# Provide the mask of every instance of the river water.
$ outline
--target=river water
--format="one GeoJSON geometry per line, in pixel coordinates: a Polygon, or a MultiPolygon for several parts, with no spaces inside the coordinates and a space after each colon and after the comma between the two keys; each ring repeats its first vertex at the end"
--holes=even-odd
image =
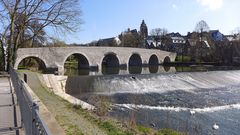
{"type": "Polygon", "coordinates": [[[157,129],[162,128],[170,128],[192,135],[240,135],[240,70],[229,70],[213,71],[217,67],[199,67],[189,68],[183,67],[181,68],[176,68],[172,69],[167,72],[159,72],[152,74],[134,74],[112,75],[100,75],[94,76],[90,75],[80,76],[69,76],[66,87],[67,92],[72,95],[92,104],[98,104],[98,99],[102,99],[112,104],[112,108],[108,114],[110,116],[118,119],[123,122],[132,121],[145,126],[152,127],[157,129]],[[214,129],[213,125],[218,126],[218,129],[214,129]]]}

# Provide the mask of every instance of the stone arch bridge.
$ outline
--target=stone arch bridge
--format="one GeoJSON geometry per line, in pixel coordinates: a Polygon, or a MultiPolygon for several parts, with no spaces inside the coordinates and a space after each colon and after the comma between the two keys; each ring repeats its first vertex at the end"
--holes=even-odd
{"type": "Polygon", "coordinates": [[[111,66],[123,66],[127,67],[133,65],[137,66],[140,65],[148,65],[161,64],[165,61],[169,62],[170,61],[174,61],[177,53],[168,52],[155,49],[132,48],[120,47],[43,47],[41,48],[19,48],[17,52],[17,56],[14,68],[17,69],[21,61],[26,58],[31,58],[31,57],[40,59],[44,63],[46,68],[58,70],[58,74],[64,74],[64,64],[68,57],[72,55],[77,55],[79,60],[82,65],[78,66],[83,66],[91,68],[96,68],[101,71],[103,62],[111,66]]]}

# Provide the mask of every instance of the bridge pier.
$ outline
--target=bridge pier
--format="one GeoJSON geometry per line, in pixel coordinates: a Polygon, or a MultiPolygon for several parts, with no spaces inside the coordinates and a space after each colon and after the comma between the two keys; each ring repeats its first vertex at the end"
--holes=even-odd
{"type": "Polygon", "coordinates": [[[57,70],[58,69],[58,70],[57,73],[58,71],[58,75],[64,75],[64,66],[58,66],[57,70]]]}

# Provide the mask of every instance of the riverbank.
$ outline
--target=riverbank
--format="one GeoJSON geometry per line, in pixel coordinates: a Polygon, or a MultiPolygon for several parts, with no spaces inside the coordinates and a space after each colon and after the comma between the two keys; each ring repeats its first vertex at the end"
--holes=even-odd
{"type": "MultiPolygon", "coordinates": [[[[28,84],[33,90],[36,94],[47,107],[49,110],[55,117],[59,123],[61,127],[65,130],[66,134],[71,135],[82,135],[80,134],[90,135],[94,134],[99,135],[106,135],[104,134],[113,135],[132,135],[136,134],[138,135],[150,134],[164,135],[162,134],[175,135],[179,135],[181,134],[171,130],[165,129],[159,131],[144,127],[136,125],[129,125],[123,124],[115,120],[105,116],[100,117],[96,115],[96,112],[92,111],[87,111],[82,109],[78,106],[74,106],[51,92],[44,86],[42,86],[39,80],[37,73],[26,71],[24,71],[28,76],[28,84]]],[[[24,72],[22,71],[21,71],[22,74],[24,72]]]]}

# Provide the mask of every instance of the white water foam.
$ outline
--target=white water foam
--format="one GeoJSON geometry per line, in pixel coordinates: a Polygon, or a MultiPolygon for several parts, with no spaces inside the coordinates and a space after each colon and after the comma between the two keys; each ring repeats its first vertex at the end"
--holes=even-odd
{"type": "Polygon", "coordinates": [[[158,75],[151,77],[142,78],[136,76],[136,79],[132,79],[131,77],[122,78],[114,77],[116,78],[106,79],[101,79],[95,80],[94,84],[93,85],[94,90],[96,93],[105,94],[112,95],[110,94],[123,93],[148,93],[152,92],[157,93],[163,93],[165,92],[178,90],[190,92],[194,93],[196,90],[205,89],[209,89],[224,88],[228,87],[232,85],[240,85],[240,71],[215,71],[213,72],[203,72],[183,73],[159,75],[158,75]]]}
{"type": "Polygon", "coordinates": [[[220,106],[209,107],[203,108],[191,108],[179,107],[175,107],[159,106],[153,106],[143,105],[127,104],[115,104],[116,107],[125,108],[133,110],[138,109],[146,109],[155,110],[172,111],[178,112],[183,111],[193,111],[198,113],[202,113],[213,112],[225,110],[234,109],[240,109],[240,104],[235,104],[220,106]]]}

